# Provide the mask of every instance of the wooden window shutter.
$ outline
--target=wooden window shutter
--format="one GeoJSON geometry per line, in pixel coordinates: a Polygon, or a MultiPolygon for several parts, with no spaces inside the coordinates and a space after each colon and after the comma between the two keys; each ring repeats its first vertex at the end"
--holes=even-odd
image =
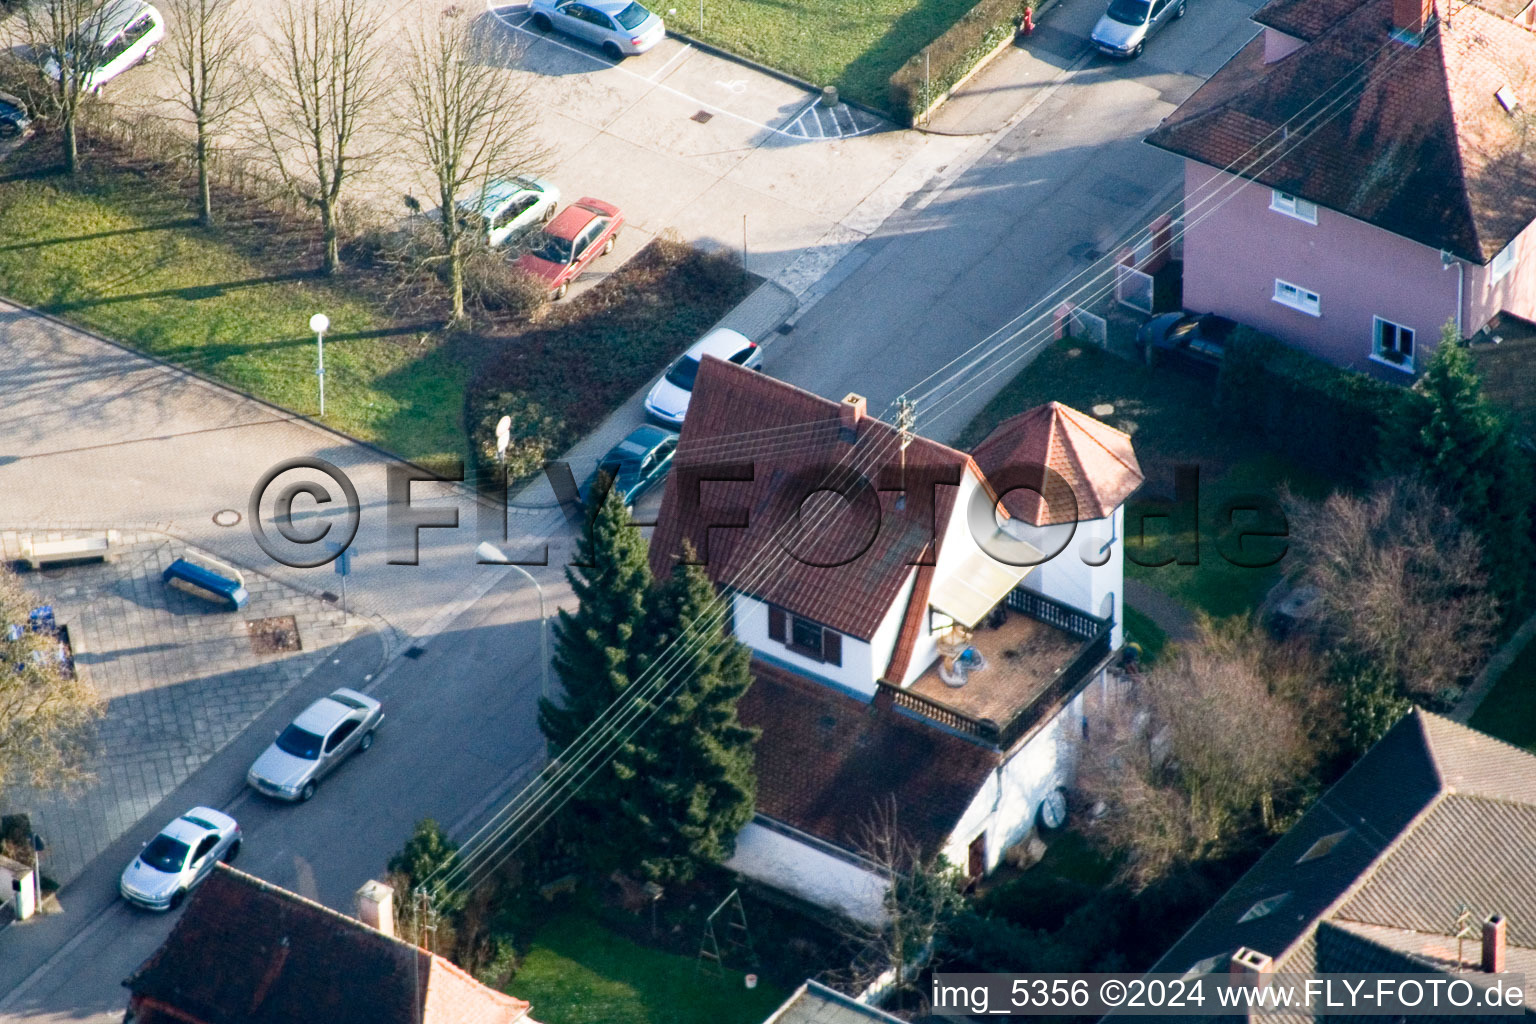
{"type": "Polygon", "coordinates": [[[823,662],[837,666],[841,666],[841,634],[831,629],[823,629],[823,662]]]}
{"type": "Polygon", "coordinates": [[[785,611],[781,608],[770,604],[768,610],[768,634],[770,639],[780,642],[787,642],[787,617],[785,611]]]}

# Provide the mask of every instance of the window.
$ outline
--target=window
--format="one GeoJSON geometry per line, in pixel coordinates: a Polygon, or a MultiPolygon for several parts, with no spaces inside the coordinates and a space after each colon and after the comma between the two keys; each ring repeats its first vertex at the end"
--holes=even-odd
{"type": "Polygon", "coordinates": [[[1517,255],[1517,239],[1510,242],[1490,263],[1491,280],[1495,282],[1502,280],[1515,267],[1517,255]]]}
{"type": "Polygon", "coordinates": [[[325,752],[330,753],[335,751],[357,728],[360,723],[355,720],[350,720],[341,724],[330,736],[325,745],[325,752]]]}
{"type": "Polygon", "coordinates": [[[144,15],[128,27],[124,33],[124,39],[128,44],[132,44],[149,32],[153,24],[148,15],[144,15]]]}
{"type": "Polygon", "coordinates": [[[1413,329],[1376,317],[1374,323],[1373,358],[1406,371],[1412,371],[1414,359],[1414,333],[1413,329]]]}
{"type": "Polygon", "coordinates": [[[1260,900],[1251,906],[1238,920],[1239,925],[1268,915],[1280,906],[1288,897],[1288,892],[1260,900]]]}
{"type": "Polygon", "coordinates": [[[780,607],[770,605],[768,611],[768,638],[784,644],[793,652],[836,666],[841,666],[841,634],[811,620],[790,614],[780,607]]]}
{"type": "Polygon", "coordinates": [[[1317,205],[1293,195],[1276,190],[1272,190],[1270,209],[1299,220],[1315,225],[1317,221],[1317,205]]]}
{"type": "Polygon", "coordinates": [[[1187,978],[1211,973],[1219,966],[1230,959],[1229,955],[1218,954],[1203,959],[1192,965],[1182,977],[1187,978]]]}
{"type": "Polygon", "coordinates": [[[738,365],[744,365],[750,358],[755,350],[756,346],[749,346],[732,355],[729,361],[738,365]]]}
{"type": "Polygon", "coordinates": [[[1346,829],[1320,837],[1295,863],[1300,864],[1326,856],[1349,834],[1350,830],[1346,829]]]}
{"type": "Polygon", "coordinates": [[[1320,299],[1318,294],[1277,278],[1274,283],[1273,301],[1313,316],[1320,316],[1320,299]]]}
{"type": "Polygon", "coordinates": [[[200,862],[212,851],[219,841],[219,836],[216,834],[205,837],[199,844],[194,855],[194,862],[200,862]]]}

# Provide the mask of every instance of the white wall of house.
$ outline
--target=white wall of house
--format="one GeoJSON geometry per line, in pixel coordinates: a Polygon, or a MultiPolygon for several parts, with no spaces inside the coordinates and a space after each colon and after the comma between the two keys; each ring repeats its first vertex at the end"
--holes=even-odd
{"type": "Polygon", "coordinates": [[[1109,517],[1077,523],[1064,547],[1066,526],[1037,527],[1018,519],[1005,520],[1003,526],[1008,533],[1047,552],[1062,549],[1024,578],[1023,584],[1026,588],[1095,615],[1113,618],[1112,647],[1118,649],[1122,642],[1124,610],[1124,509],[1121,505],[1109,517]]]}
{"type": "Polygon", "coordinates": [[[886,881],[878,875],[766,826],[752,821],[738,834],[734,853],[724,866],[754,880],[792,894],[815,905],[834,910],[854,920],[869,924],[877,923],[883,919],[882,898],[886,888],[886,881]]]}
{"type": "Polygon", "coordinates": [[[955,828],[943,852],[950,862],[962,869],[967,867],[969,846],[979,834],[986,834],[985,871],[990,872],[998,865],[1005,850],[1026,837],[1035,824],[1040,804],[1054,788],[1071,784],[1085,712],[1086,692],[1081,693],[995,771],[977,794],[955,828]]]}
{"type": "Polygon", "coordinates": [[[915,571],[909,573],[904,585],[869,641],[864,641],[847,634],[842,634],[841,665],[831,665],[800,653],[768,636],[768,604],[746,594],[733,594],[734,629],[738,639],[770,659],[809,676],[829,681],[868,697],[876,693],[876,681],[882,677],[889,663],[911,593],[915,577],[915,571]]]}

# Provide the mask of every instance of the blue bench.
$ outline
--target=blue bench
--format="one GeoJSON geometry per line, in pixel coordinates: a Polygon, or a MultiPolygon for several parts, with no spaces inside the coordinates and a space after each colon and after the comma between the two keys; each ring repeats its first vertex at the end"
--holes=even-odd
{"type": "Polygon", "coordinates": [[[231,578],[183,558],[177,558],[162,574],[163,582],[200,598],[224,605],[233,610],[243,608],[248,601],[249,595],[240,578],[231,578]]]}

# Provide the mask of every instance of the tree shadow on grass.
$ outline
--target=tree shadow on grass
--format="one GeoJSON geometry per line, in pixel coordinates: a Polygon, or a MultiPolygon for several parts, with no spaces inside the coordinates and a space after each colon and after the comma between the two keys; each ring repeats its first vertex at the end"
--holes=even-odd
{"type": "Polygon", "coordinates": [[[890,24],[886,32],[843,70],[835,83],[850,96],[883,109],[889,106],[887,83],[891,75],[907,61],[959,20],[971,7],[975,0],[918,0],[902,15],[890,24]]]}

